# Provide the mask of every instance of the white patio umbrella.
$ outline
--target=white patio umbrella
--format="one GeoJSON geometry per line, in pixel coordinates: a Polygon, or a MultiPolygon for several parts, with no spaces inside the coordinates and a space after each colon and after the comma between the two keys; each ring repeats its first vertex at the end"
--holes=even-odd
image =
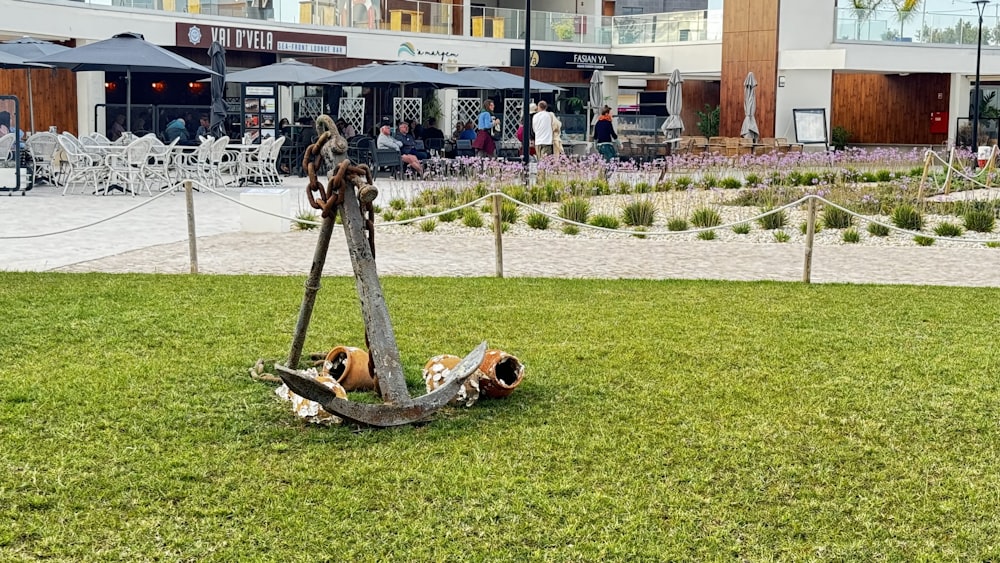
{"type": "Polygon", "coordinates": [[[756,144],[760,137],[759,129],[755,118],[756,108],[756,95],[755,91],[757,82],[752,72],[749,72],[744,83],[744,99],[745,117],[741,128],[740,137],[753,139],[756,144]]]}
{"type": "Polygon", "coordinates": [[[685,129],[681,115],[682,109],[682,87],[683,79],[678,69],[675,69],[670,76],[666,102],[667,110],[669,115],[662,125],[661,129],[668,139],[672,139],[680,137],[685,129]]]}

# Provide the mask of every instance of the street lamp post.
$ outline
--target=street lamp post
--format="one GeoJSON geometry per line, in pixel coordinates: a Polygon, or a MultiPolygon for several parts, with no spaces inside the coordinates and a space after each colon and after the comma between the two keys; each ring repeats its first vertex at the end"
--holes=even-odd
{"type": "Polygon", "coordinates": [[[975,169],[978,164],[978,140],[979,128],[980,106],[981,95],[980,90],[980,73],[982,42],[983,15],[986,6],[990,0],[973,0],[972,3],[976,5],[979,17],[978,22],[978,34],[977,47],[976,70],[973,106],[972,143],[973,159],[973,168],[975,169]]]}

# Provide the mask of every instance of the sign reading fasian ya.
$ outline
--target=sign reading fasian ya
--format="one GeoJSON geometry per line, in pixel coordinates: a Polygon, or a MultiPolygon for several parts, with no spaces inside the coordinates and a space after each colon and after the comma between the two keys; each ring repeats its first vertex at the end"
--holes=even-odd
{"type": "Polygon", "coordinates": [[[266,30],[253,28],[219,26],[200,24],[176,23],[176,45],[182,47],[208,48],[213,41],[217,41],[228,50],[244,51],[347,56],[347,36],[266,30]]]}
{"type": "MultiPolygon", "coordinates": [[[[542,68],[588,70],[607,70],[631,72],[653,73],[655,66],[655,58],[644,56],[618,55],[598,53],[532,50],[530,62],[532,67],[542,68]]],[[[511,49],[510,63],[513,68],[523,66],[524,58],[524,49],[511,49]]]]}

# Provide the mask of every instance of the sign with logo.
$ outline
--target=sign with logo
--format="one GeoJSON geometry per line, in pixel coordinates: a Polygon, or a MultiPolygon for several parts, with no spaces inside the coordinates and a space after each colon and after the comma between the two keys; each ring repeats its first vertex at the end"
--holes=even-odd
{"type": "Polygon", "coordinates": [[[346,56],[347,37],[340,35],[327,35],[282,31],[275,31],[252,28],[218,26],[204,24],[176,23],[176,45],[182,47],[191,47],[207,49],[213,41],[219,41],[227,50],[283,53],[296,54],[332,55],[346,56]]]}
{"type": "Polygon", "coordinates": [[[431,57],[444,62],[450,59],[457,59],[460,53],[443,50],[424,50],[417,47],[411,42],[405,42],[400,44],[397,54],[400,57],[431,57]]]}
{"type": "MultiPolygon", "coordinates": [[[[655,57],[617,55],[597,53],[531,50],[530,66],[541,68],[584,70],[603,70],[628,72],[654,73],[655,57]]],[[[512,67],[524,66],[524,49],[511,49],[510,63],[512,67]]]]}

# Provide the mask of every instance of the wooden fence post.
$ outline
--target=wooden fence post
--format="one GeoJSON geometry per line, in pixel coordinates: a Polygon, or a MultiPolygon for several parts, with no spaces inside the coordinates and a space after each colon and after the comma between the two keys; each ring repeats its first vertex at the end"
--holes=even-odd
{"type": "Polygon", "coordinates": [[[189,242],[190,273],[194,274],[198,274],[198,261],[196,239],[195,219],[193,197],[193,184],[191,180],[185,180],[184,182],[187,216],[187,223],[189,242]]]}
{"type": "Polygon", "coordinates": [[[493,194],[493,223],[495,238],[496,277],[503,278],[502,233],[502,218],[501,216],[502,198],[499,192],[493,194]]]}
{"type": "Polygon", "coordinates": [[[955,148],[953,147],[950,154],[948,165],[948,169],[945,182],[944,191],[947,195],[950,191],[951,182],[953,170],[953,166],[955,154],[955,148]]]}
{"type": "Polygon", "coordinates": [[[806,242],[804,258],[803,283],[811,283],[811,267],[812,261],[817,209],[816,196],[810,196],[808,204],[808,210],[806,236],[806,242]]]}

